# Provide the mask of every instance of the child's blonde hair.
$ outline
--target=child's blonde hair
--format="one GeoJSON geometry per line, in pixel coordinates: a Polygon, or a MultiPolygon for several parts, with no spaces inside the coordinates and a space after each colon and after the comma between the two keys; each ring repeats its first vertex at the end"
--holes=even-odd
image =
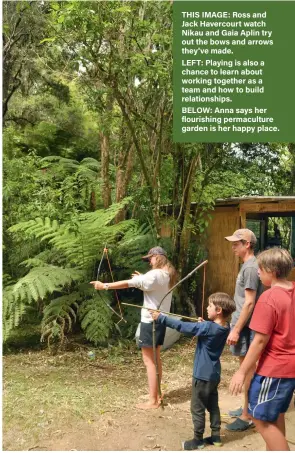
{"type": "Polygon", "coordinates": [[[234,300],[226,293],[220,292],[216,292],[209,296],[208,301],[210,303],[214,304],[215,307],[218,307],[222,309],[222,315],[225,319],[229,317],[235,310],[236,308],[234,300]]]}
{"type": "Polygon", "coordinates": [[[272,248],[262,252],[258,255],[257,260],[259,268],[263,269],[267,272],[274,274],[276,278],[282,279],[287,278],[293,267],[293,260],[290,254],[287,250],[277,247],[272,248]]]}

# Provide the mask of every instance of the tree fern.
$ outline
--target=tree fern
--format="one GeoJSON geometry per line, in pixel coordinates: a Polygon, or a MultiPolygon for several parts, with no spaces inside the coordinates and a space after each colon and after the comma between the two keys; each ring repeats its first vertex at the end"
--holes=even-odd
{"type": "Polygon", "coordinates": [[[32,237],[37,238],[41,237],[41,240],[54,236],[60,227],[59,223],[55,220],[52,221],[47,217],[44,219],[38,217],[36,219],[18,223],[9,228],[9,232],[15,234],[13,235],[17,235],[23,232],[26,238],[32,237]]]}
{"type": "Polygon", "coordinates": [[[8,339],[11,332],[14,328],[18,326],[24,313],[25,313],[28,306],[24,301],[17,301],[13,293],[13,286],[9,286],[3,289],[2,300],[2,310],[3,322],[2,324],[3,328],[2,333],[3,331],[3,340],[4,342],[8,339]]]}
{"type": "Polygon", "coordinates": [[[100,162],[93,158],[86,158],[79,162],[77,160],[65,158],[58,156],[47,156],[41,160],[41,164],[48,167],[52,168],[56,172],[63,170],[64,171],[71,174],[76,173],[78,174],[81,173],[86,175],[89,181],[97,181],[98,175],[100,170],[101,164],[100,162]]]}
{"type": "Polygon", "coordinates": [[[47,266],[45,265],[50,264],[57,266],[63,264],[64,260],[59,251],[52,249],[46,248],[46,249],[42,251],[33,257],[25,260],[20,263],[20,265],[24,265],[26,268],[47,266]]]}
{"type": "Polygon", "coordinates": [[[9,230],[12,234],[17,235],[21,233],[28,237],[33,237],[38,238],[42,241],[47,241],[50,246],[62,252],[66,263],[82,268],[89,265],[97,256],[105,243],[112,244],[117,242],[131,229],[137,224],[135,220],[129,220],[114,224],[113,221],[120,210],[125,206],[129,199],[126,199],[120,203],[113,205],[108,210],[98,210],[94,212],[80,214],[76,220],[60,224],[56,221],[52,221],[48,218],[42,219],[38,218],[12,226],[9,230]]]}
{"type": "Polygon", "coordinates": [[[108,210],[98,210],[94,212],[79,214],[69,221],[61,223],[46,217],[19,223],[10,228],[9,232],[18,238],[29,241],[38,241],[40,245],[37,255],[29,257],[22,264],[30,268],[29,272],[7,291],[4,319],[7,325],[6,332],[16,325],[25,311],[26,305],[43,300],[45,304],[42,325],[42,339],[46,339],[49,343],[57,339],[62,342],[66,333],[70,331],[78,310],[81,327],[85,332],[86,338],[96,344],[106,340],[113,324],[112,319],[114,314],[109,307],[111,294],[96,293],[89,284],[81,285],[81,281],[87,281],[91,279],[90,271],[100,258],[105,244],[118,250],[114,255],[117,263],[125,268],[129,272],[129,266],[140,259],[141,255],[155,242],[151,229],[146,226],[140,226],[136,220],[127,220],[116,224],[114,221],[118,213],[130,200],[126,199],[120,203],[113,205],[108,210]],[[65,290],[70,293],[56,298],[50,301],[50,296],[54,293],[61,293],[65,290]]]}
{"type": "Polygon", "coordinates": [[[143,263],[141,259],[141,256],[145,255],[149,249],[157,244],[153,229],[148,224],[140,225],[136,222],[126,233],[123,238],[118,245],[115,250],[114,259],[119,266],[126,268],[131,271],[135,269],[139,270],[143,267],[143,263]],[[129,258],[126,261],[126,256],[129,258]]]}
{"type": "Polygon", "coordinates": [[[112,312],[107,306],[110,302],[110,295],[97,293],[93,295],[92,299],[86,299],[80,307],[79,312],[79,316],[81,320],[81,326],[85,333],[87,339],[92,342],[96,345],[104,341],[108,338],[112,325],[112,312]]]}
{"type": "Polygon", "coordinates": [[[27,267],[41,267],[45,265],[45,264],[44,260],[39,257],[33,257],[35,258],[30,258],[20,263],[21,265],[25,265],[27,267]]]}
{"type": "Polygon", "coordinates": [[[33,301],[36,302],[44,299],[55,291],[59,291],[65,286],[71,285],[73,281],[77,281],[83,277],[83,274],[80,270],[46,265],[40,267],[36,267],[30,270],[26,276],[18,280],[16,284],[5,287],[3,291],[3,336],[5,341],[9,336],[11,330],[19,325],[21,319],[27,308],[33,301]]]}
{"type": "Polygon", "coordinates": [[[72,292],[71,294],[65,295],[52,300],[45,308],[43,314],[43,319],[41,325],[42,332],[41,341],[47,340],[49,347],[51,342],[58,340],[62,344],[64,340],[66,332],[70,332],[72,328],[72,323],[76,321],[76,314],[79,307],[78,302],[82,295],[78,292],[72,292]]]}
{"type": "Polygon", "coordinates": [[[30,270],[28,274],[16,283],[13,288],[13,294],[15,298],[30,303],[31,300],[35,300],[44,299],[45,296],[55,291],[59,291],[66,285],[70,285],[73,281],[81,279],[83,277],[83,273],[76,269],[64,268],[48,265],[41,267],[36,267],[30,270]]]}

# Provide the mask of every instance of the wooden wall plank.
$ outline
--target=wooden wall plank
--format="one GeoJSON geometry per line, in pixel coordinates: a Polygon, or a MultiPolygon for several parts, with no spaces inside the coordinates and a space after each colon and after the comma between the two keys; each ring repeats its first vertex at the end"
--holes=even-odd
{"type": "Polygon", "coordinates": [[[295,212],[295,201],[293,202],[285,202],[263,203],[253,203],[241,202],[240,207],[240,211],[243,212],[247,213],[252,212],[266,212],[264,213],[271,212],[295,212]]]}
{"type": "Polygon", "coordinates": [[[294,267],[288,277],[288,280],[293,281],[295,281],[295,267],[294,267]]]}
{"type": "Polygon", "coordinates": [[[225,236],[229,236],[236,230],[240,228],[240,222],[239,211],[234,212],[224,213],[215,213],[209,228],[208,240],[207,244],[208,250],[208,260],[207,271],[206,294],[207,297],[214,292],[220,291],[225,292],[233,296],[234,293],[235,283],[239,268],[239,261],[232,251],[230,242],[225,240],[225,236]]]}

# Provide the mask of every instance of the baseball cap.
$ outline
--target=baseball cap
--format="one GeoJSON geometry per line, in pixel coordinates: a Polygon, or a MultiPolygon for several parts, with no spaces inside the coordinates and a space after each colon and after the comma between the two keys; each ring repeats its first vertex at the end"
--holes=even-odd
{"type": "Polygon", "coordinates": [[[167,257],[167,253],[166,252],[162,247],[158,246],[156,246],[149,250],[148,254],[147,255],[142,257],[142,260],[147,261],[153,256],[156,255],[162,255],[167,257]]]}
{"type": "Polygon", "coordinates": [[[257,239],[255,235],[251,230],[247,229],[239,229],[235,231],[232,236],[229,236],[225,237],[226,240],[234,242],[235,241],[239,241],[244,240],[256,245],[257,239]]]}

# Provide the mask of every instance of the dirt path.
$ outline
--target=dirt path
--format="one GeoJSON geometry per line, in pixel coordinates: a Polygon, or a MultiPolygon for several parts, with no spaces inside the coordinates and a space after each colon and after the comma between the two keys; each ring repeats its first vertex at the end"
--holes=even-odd
{"type": "MultiPolygon", "coordinates": [[[[182,342],[163,354],[165,409],[142,411],[135,408],[136,402],[143,401],[146,390],[146,374],[139,351],[134,346],[119,350],[97,351],[96,360],[90,363],[86,352],[81,350],[52,357],[46,352],[28,352],[4,357],[3,428],[3,449],[11,451],[127,451],[177,451],[181,449],[181,441],[192,438],[192,424],[190,412],[191,378],[194,344],[182,342]]],[[[226,350],[222,357],[222,380],[219,391],[222,420],[222,438],[224,446],[220,448],[206,446],[206,450],[247,451],[264,451],[265,447],[260,435],[253,429],[244,433],[231,433],[225,430],[225,424],[232,420],[226,415],[229,409],[240,407],[241,399],[230,396],[228,392],[229,381],[237,367],[237,363],[226,350]]],[[[295,411],[292,405],[287,414],[287,436],[292,442],[289,447],[295,452],[295,411]]],[[[210,434],[208,421],[205,435],[210,434]]]]}
{"type": "MultiPolygon", "coordinates": [[[[47,450],[102,450],[109,451],[113,450],[150,451],[163,450],[174,451],[181,450],[181,440],[191,439],[192,433],[192,426],[189,405],[189,399],[190,387],[185,387],[167,396],[167,405],[164,410],[159,409],[155,411],[145,412],[127,409],[118,414],[109,414],[102,427],[100,423],[82,424],[71,428],[47,444],[47,450]]],[[[224,444],[222,448],[207,447],[206,450],[240,451],[244,450],[253,451],[265,451],[265,445],[260,435],[253,429],[244,433],[230,433],[223,428],[228,421],[227,416],[222,418],[222,439],[224,444]]],[[[220,395],[220,405],[224,412],[231,408],[236,407],[236,399],[222,391],[220,395]]],[[[295,412],[292,408],[287,415],[287,432],[290,438],[295,436],[295,412]]],[[[295,443],[289,445],[291,450],[295,451],[295,443]]],[[[205,434],[210,435],[208,428],[205,434]]],[[[210,424],[207,419],[207,427],[210,424]]]]}

